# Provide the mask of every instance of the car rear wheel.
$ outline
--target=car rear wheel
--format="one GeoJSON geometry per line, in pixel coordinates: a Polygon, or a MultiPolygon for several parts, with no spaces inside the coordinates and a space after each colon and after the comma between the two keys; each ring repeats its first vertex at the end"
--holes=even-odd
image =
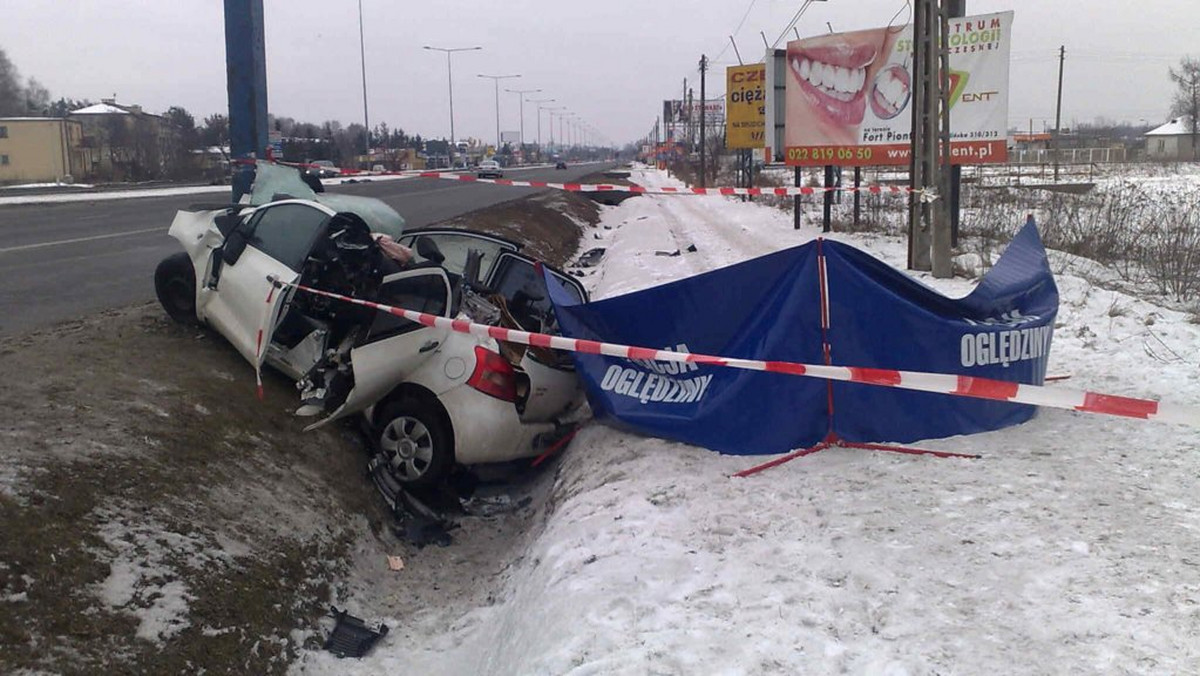
{"type": "Polygon", "coordinates": [[[453,452],[450,432],[432,405],[417,399],[407,397],[389,403],[383,408],[376,421],[375,441],[377,449],[386,459],[389,473],[398,483],[413,485],[428,485],[436,483],[444,478],[453,465],[453,452]]]}
{"type": "Polygon", "coordinates": [[[157,297],[167,314],[176,321],[193,324],[197,322],[195,296],[195,275],[191,260],[186,253],[181,252],[163,259],[155,270],[155,288],[157,297]]]}

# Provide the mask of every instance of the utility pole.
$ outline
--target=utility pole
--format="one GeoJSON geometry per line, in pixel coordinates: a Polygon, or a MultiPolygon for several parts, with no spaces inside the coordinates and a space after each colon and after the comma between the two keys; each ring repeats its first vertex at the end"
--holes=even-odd
{"type": "MultiPolygon", "coordinates": [[[[224,19],[230,143],[232,158],[239,160],[252,160],[264,158],[269,141],[263,0],[224,0],[224,19]]],[[[239,165],[232,182],[232,201],[236,202],[244,194],[250,192],[254,174],[254,163],[239,165]]]]}
{"type": "Polygon", "coordinates": [[[1200,120],[1197,120],[1197,113],[1198,107],[1197,92],[1198,78],[1194,76],[1190,81],[1191,89],[1192,114],[1190,122],[1192,133],[1193,162],[1197,159],[1197,131],[1200,124],[1200,120]]]}
{"type": "Polygon", "coordinates": [[[936,104],[933,126],[938,131],[934,149],[941,153],[937,160],[936,189],[940,199],[932,207],[932,272],[935,277],[945,279],[953,276],[950,184],[952,161],[950,123],[950,108],[949,23],[948,10],[946,4],[949,0],[943,0],[936,8],[935,42],[937,58],[936,72],[937,78],[936,104]]]}
{"type": "Polygon", "coordinates": [[[1063,71],[1065,59],[1065,45],[1060,46],[1060,62],[1059,67],[1056,112],[1056,123],[1053,137],[1054,153],[1054,181],[1058,184],[1059,176],[1060,136],[1063,71]]]}
{"type": "Polygon", "coordinates": [[[685,105],[687,120],[687,139],[689,146],[689,152],[695,149],[695,129],[692,116],[694,108],[694,91],[689,87],[687,94],[685,105]]]}
{"type": "Polygon", "coordinates": [[[675,136],[678,137],[680,132],[680,127],[684,128],[685,140],[691,140],[686,138],[687,128],[685,123],[690,117],[690,111],[688,108],[688,95],[687,78],[683,78],[683,88],[681,96],[681,103],[679,111],[679,119],[676,121],[675,136]]]}
{"type": "Polygon", "coordinates": [[[703,53],[699,63],[700,72],[701,94],[700,121],[700,162],[699,185],[702,188],[706,187],[706,120],[705,103],[707,59],[703,53]]]}
{"type": "Polygon", "coordinates": [[[948,87],[948,22],[945,9],[938,0],[916,0],[914,4],[913,97],[911,153],[911,180],[908,267],[915,270],[931,270],[936,278],[951,277],[949,211],[946,175],[950,164],[948,87]],[[927,191],[933,191],[937,198],[931,203],[920,198],[927,191]]]}
{"type": "MultiPolygon", "coordinates": [[[[961,165],[955,164],[950,167],[949,187],[950,215],[951,247],[957,247],[961,212],[961,179],[962,169],[961,165]]],[[[966,0],[948,0],[947,13],[949,18],[965,17],[966,13],[966,0]]],[[[856,199],[859,194],[855,193],[856,199]]]]}

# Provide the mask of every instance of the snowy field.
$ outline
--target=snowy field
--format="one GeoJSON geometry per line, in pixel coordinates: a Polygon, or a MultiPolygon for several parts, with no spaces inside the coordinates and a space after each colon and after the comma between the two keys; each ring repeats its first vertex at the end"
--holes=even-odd
{"type": "MultiPolygon", "coordinates": [[[[1197,429],[1044,409],[1029,423],[994,433],[927,441],[919,447],[982,454],[979,460],[944,459],[845,449],[826,450],[743,480],[729,476],[766,458],[726,457],[704,449],[621,433],[595,423],[584,428],[562,457],[549,498],[519,554],[494,566],[501,574],[476,580],[487,592],[487,603],[450,599],[438,611],[409,614],[383,602],[389,580],[376,571],[345,602],[358,616],[386,622],[393,630],[363,661],[341,660],[321,651],[305,653],[293,670],[306,674],[1144,674],[1200,674],[1200,438],[1197,429]]],[[[604,263],[585,279],[594,298],[605,298],[684,277],[809,241],[817,229],[793,230],[790,214],[723,197],[642,196],[605,209],[602,226],[586,233],[582,248],[607,247],[604,263]],[[691,245],[698,252],[672,257],[655,254],[691,245]]],[[[1195,317],[1097,286],[1081,277],[1058,274],[1061,302],[1049,371],[1072,376],[1056,386],[1200,405],[1200,329],[1195,317]]],[[[833,234],[902,268],[906,245],[894,236],[833,234]]],[[[974,282],[920,278],[955,297],[969,292],[974,282]]],[[[662,173],[638,169],[632,179],[646,185],[672,184],[662,173]]],[[[1072,262],[1052,252],[1055,270],[1070,270],[1072,262]]],[[[420,553],[408,565],[424,565],[420,553]]]]}

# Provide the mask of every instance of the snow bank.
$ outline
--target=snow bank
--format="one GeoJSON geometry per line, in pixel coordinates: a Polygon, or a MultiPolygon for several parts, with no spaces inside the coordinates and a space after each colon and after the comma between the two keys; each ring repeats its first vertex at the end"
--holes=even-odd
{"type": "MultiPolygon", "coordinates": [[[[442,613],[384,618],[394,630],[364,661],[343,661],[309,652],[294,669],[301,673],[560,674],[708,673],[712,674],[1185,673],[1200,661],[1200,511],[1194,485],[1200,473],[1200,441],[1191,429],[1047,409],[1027,424],[998,432],[922,442],[923,448],[982,454],[979,460],[943,459],[844,449],[825,450],[747,479],[729,478],[762,458],[739,458],[592,425],[581,431],[560,462],[548,502],[526,551],[500,551],[502,574],[475,581],[489,601],[448,598],[442,613]]],[[[600,241],[585,238],[584,247],[607,246],[604,262],[585,279],[596,298],[620,294],[773,251],[818,236],[815,229],[792,230],[790,217],[772,209],[723,197],[642,196],[604,210],[600,241]]],[[[1187,316],[1092,284],[1067,272],[1058,277],[1062,298],[1050,371],[1073,376],[1063,386],[1200,403],[1200,329],[1187,316]]],[[[906,246],[899,238],[833,234],[902,268],[906,246]]],[[[951,296],[966,294],[971,282],[918,277],[951,296]]],[[[657,172],[641,171],[633,179],[651,185],[670,180],[657,172]]],[[[364,586],[380,594],[390,583],[379,576],[364,586]]],[[[426,565],[424,552],[408,565],[426,565]]]]}

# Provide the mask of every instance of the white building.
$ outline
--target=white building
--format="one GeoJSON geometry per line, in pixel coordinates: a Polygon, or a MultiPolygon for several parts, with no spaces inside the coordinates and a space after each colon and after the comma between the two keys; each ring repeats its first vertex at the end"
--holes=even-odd
{"type": "Polygon", "coordinates": [[[1192,129],[1191,120],[1189,116],[1181,116],[1146,133],[1146,155],[1148,159],[1163,161],[1190,161],[1200,159],[1200,144],[1192,129]]]}

